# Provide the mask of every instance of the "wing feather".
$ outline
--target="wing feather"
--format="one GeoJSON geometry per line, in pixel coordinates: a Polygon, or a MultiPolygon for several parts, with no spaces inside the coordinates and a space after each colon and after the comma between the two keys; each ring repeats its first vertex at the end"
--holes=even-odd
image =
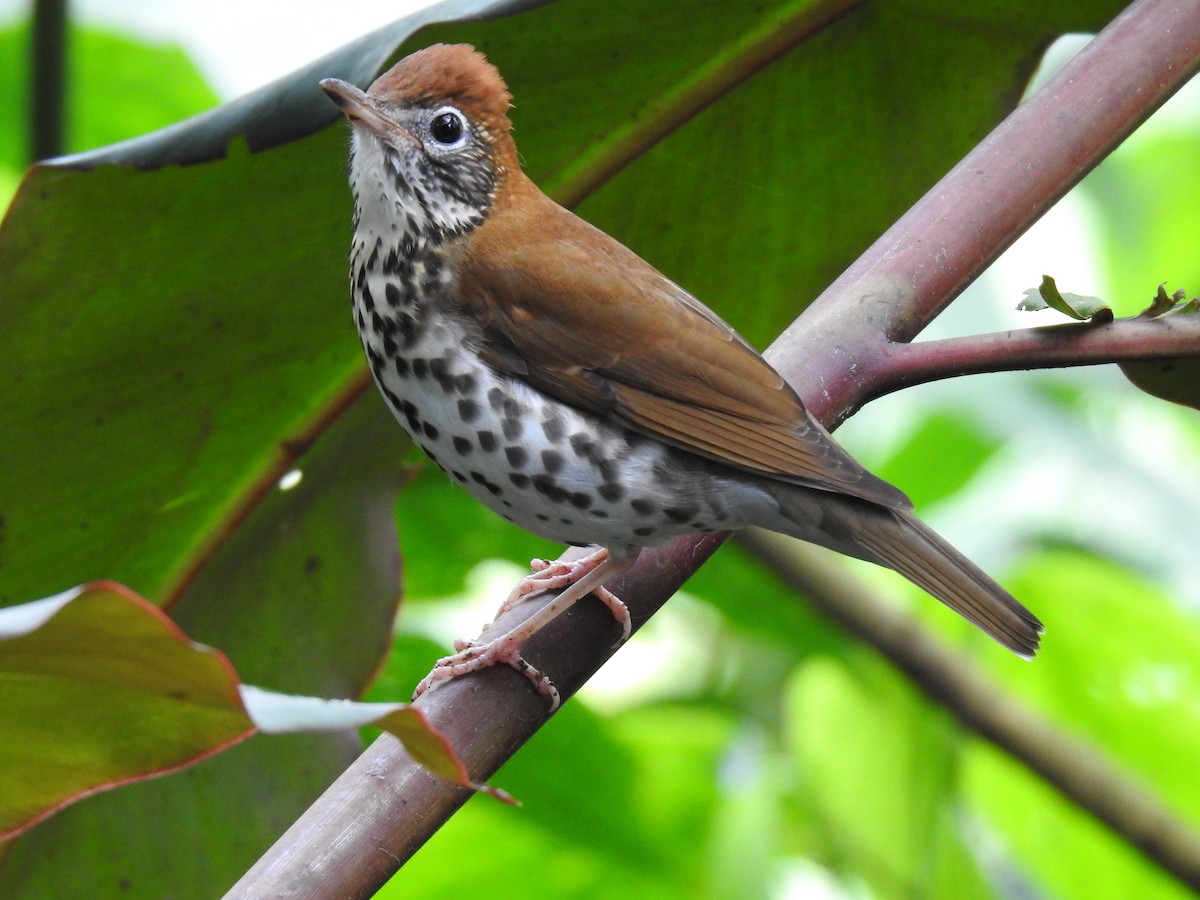
{"type": "Polygon", "coordinates": [[[807,412],[800,399],[779,374],[725,322],[627,248],[549,200],[528,182],[523,200],[493,211],[458,264],[464,309],[479,326],[480,351],[491,364],[562,401],[711,460],[757,474],[857,496],[889,507],[906,508],[912,506],[902,492],[871,475],[849,456],[807,412]]]}

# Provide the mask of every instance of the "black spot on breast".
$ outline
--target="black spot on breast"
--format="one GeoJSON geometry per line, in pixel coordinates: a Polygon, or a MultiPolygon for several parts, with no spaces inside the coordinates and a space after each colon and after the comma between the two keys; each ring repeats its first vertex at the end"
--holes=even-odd
{"type": "Polygon", "coordinates": [[[475,401],[468,398],[462,398],[457,403],[458,412],[461,419],[464,423],[471,423],[477,418],[480,412],[480,405],[475,401]]]}
{"type": "Polygon", "coordinates": [[[382,391],[391,408],[395,411],[403,411],[405,407],[404,402],[392,391],[386,387],[381,387],[382,391]]]}
{"type": "Polygon", "coordinates": [[[495,496],[499,496],[502,492],[502,488],[488,479],[480,472],[473,471],[469,473],[471,479],[482,486],[495,496]]]}
{"type": "Polygon", "coordinates": [[[394,357],[394,366],[397,374],[403,377],[407,377],[410,372],[410,368],[408,360],[401,356],[398,355],[394,357]]]}
{"type": "Polygon", "coordinates": [[[425,379],[429,373],[429,365],[427,360],[423,358],[414,358],[411,363],[413,375],[419,379],[425,379]]]}
{"type": "Polygon", "coordinates": [[[651,526],[642,526],[633,529],[633,534],[640,537],[646,537],[654,534],[655,528],[651,526]]]}
{"type": "Polygon", "coordinates": [[[454,449],[460,456],[465,456],[471,453],[474,449],[472,443],[466,438],[459,436],[454,436],[452,440],[454,449]]]}
{"type": "Polygon", "coordinates": [[[655,511],[656,507],[653,502],[644,498],[635,498],[630,501],[631,508],[637,513],[644,516],[649,515],[655,511]]]}
{"type": "Polygon", "coordinates": [[[569,439],[569,444],[576,455],[579,459],[589,460],[593,458],[595,454],[595,443],[587,433],[580,432],[572,435],[569,439]]]}
{"type": "Polygon", "coordinates": [[[528,453],[523,447],[515,446],[507,446],[504,451],[506,458],[510,465],[519,468],[524,467],[528,461],[528,453]]]}
{"type": "Polygon", "coordinates": [[[382,371],[384,367],[384,360],[373,347],[368,346],[366,349],[370,367],[377,377],[381,377],[382,371]]]}
{"type": "Polygon", "coordinates": [[[429,364],[430,372],[442,389],[448,393],[452,392],[454,379],[449,373],[447,360],[443,357],[438,357],[431,360],[429,364]]]}
{"type": "Polygon", "coordinates": [[[552,442],[557,442],[561,440],[565,433],[565,425],[561,417],[551,415],[544,419],[542,423],[542,429],[547,439],[552,442]]]}
{"type": "Polygon", "coordinates": [[[568,498],[570,503],[577,508],[582,509],[586,509],[591,506],[593,499],[590,495],[585,492],[574,492],[568,498]]]}
{"type": "Polygon", "coordinates": [[[550,474],[555,474],[562,470],[564,463],[564,459],[562,454],[554,450],[546,450],[541,452],[541,460],[543,468],[550,474]]]}
{"type": "MultiPolygon", "coordinates": [[[[385,357],[390,358],[396,357],[398,352],[398,346],[389,329],[383,336],[383,353],[385,357]]],[[[386,320],[389,325],[395,325],[390,320],[386,320]]]]}
{"type": "Polygon", "coordinates": [[[387,302],[390,307],[395,308],[399,306],[401,302],[401,296],[399,288],[393,282],[388,282],[385,287],[385,297],[387,302]]]}
{"type": "Polygon", "coordinates": [[[498,445],[498,441],[494,433],[490,431],[482,430],[476,432],[476,437],[482,450],[486,452],[492,452],[498,445]]]}
{"type": "Polygon", "coordinates": [[[505,398],[505,393],[500,387],[494,387],[488,390],[487,397],[489,404],[493,410],[499,411],[504,404],[505,398]]]}
{"type": "Polygon", "coordinates": [[[476,390],[477,380],[473,374],[469,373],[463,373],[455,377],[455,389],[463,394],[471,394],[476,390]]]}
{"type": "Polygon", "coordinates": [[[502,433],[506,439],[513,440],[520,436],[522,429],[522,424],[519,419],[511,418],[505,418],[502,423],[502,433]]]}
{"type": "Polygon", "coordinates": [[[396,318],[397,330],[402,342],[406,345],[410,345],[412,342],[416,333],[417,321],[412,315],[406,312],[399,312],[396,318]]]}
{"type": "Polygon", "coordinates": [[[695,507],[669,507],[662,510],[669,520],[676,523],[682,523],[687,521],[696,515],[699,510],[695,507]]]}
{"type": "Polygon", "coordinates": [[[567,491],[557,484],[555,480],[550,476],[545,474],[538,474],[531,479],[531,483],[536,491],[546,497],[551,501],[557,503],[563,502],[567,495],[567,491]]]}
{"type": "Polygon", "coordinates": [[[375,307],[374,298],[368,286],[364,283],[361,288],[361,297],[364,306],[368,312],[373,312],[375,307]]]}
{"type": "Polygon", "coordinates": [[[598,489],[599,496],[609,502],[615,502],[619,500],[623,497],[625,492],[623,487],[619,483],[613,482],[607,482],[600,485],[598,489]]]}
{"type": "Polygon", "coordinates": [[[424,434],[431,440],[435,441],[439,438],[440,432],[431,422],[425,422],[423,425],[424,434]]]}
{"type": "Polygon", "coordinates": [[[530,476],[520,473],[510,473],[508,477],[512,484],[517,487],[523,489],[529,486],[530,480],[530,476]]]}

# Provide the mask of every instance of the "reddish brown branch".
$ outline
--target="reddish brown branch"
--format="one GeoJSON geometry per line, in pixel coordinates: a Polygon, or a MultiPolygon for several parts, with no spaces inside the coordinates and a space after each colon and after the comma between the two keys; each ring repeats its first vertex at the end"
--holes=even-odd
{"type": "Polygon", "coordinates": [[[1200,355],[1200,315],[1177,315],[1153,319],[1132,317],[1104,324],[1074,323],[915,343],[887,343],[872,363],[872,383],[879,390],[863,401],[910,386],[955,376],[993,372],[1077,366],[1200,355]]]}

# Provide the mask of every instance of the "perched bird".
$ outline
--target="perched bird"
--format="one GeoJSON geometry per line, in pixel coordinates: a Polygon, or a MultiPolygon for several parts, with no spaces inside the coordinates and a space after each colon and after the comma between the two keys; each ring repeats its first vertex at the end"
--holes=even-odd
{"type": "Polygon", "coordinates": [[[759,354],[718,316],[623,245],[548,199],[522,171],[507,114],[512,99],[497,70],[469,45],[435,45],[404,58],[364,91],[331,78],[320,84],[353,125],[350,176],[355,206],[351,266],[353,314],[374,379],[399,423],[443,470],[497,514],[546,539],[598,549],[573,565],[540,563],[507,602],[546,588],[564,589],[557,600],[509,633],[486,643],[460,645],[420,687],[503,660],[524,672],[557,705],[554,685],[520,658],[520,643],[574,601],[594,591],[628,628],[628,612],[602,585],[633,562],[641,549],[682,535],[762,526],[895,569],[1018,654],[1033,656],[1042,630],[1040,622],[992,579],[912,515],[906,495],[864,470],[809,416],[797,394],[759,354]]]}

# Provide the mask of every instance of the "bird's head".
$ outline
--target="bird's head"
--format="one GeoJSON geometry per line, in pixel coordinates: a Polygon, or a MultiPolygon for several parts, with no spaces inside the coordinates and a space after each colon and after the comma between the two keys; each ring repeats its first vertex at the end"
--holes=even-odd
{"type": "Polygon", "coordinates": [[[508,174],[519,167],[507,112],[512,98],[497,70],[469,45],[439,45],[410,54],[381,76],[365,92],[339,79],[325,79],[319,84],[353,124],[351,174],[360,216],[374,213],[409,218],[400,226],[433,242],[470,231],[484,220],[508,174]]]}

